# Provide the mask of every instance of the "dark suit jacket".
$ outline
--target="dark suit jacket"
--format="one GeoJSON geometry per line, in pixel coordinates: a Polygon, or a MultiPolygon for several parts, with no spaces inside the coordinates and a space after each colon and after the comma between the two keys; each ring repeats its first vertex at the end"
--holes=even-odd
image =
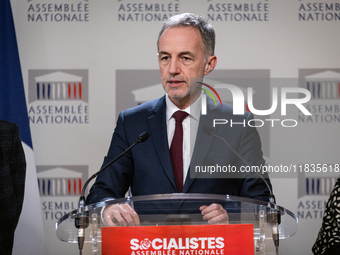
{"type": "MultiPolygon", "coordinates": [[[[130,185],[133,196],[154,194],[177,193],[176,185],[171,162],[167,137],[165,96],[161,98],[148,102],[120,113],[107,156],[102,164],[105,165],[137,140],[138,136],[145,131],[149,132],[150,138],[145,142],[138,145],[98,176],[87,198],[87,204],[98,202],[109,197],[120,198],[124,197],[130,185]]],[[[202,132],[202,127],[208,123],[211,127],[213,118],[231,118],[236,122],[251,120],[253,115],[249,113],[239,116],[232,116],[232,106],[225,104],[216,106],[208,99],[208,114],[201,117],[191,165],[214,165],[218,164],[222,166],[233,165],[238,166],[245,165],[222,141],[202,132]]],[[[236,179],[224,178],[199,178],[194,174],[188,174],[183,189],[183,193],[199,193],[232,195],[259,199],[268,201],[269,190],[261,179],[246,175],[236,179]]],[[[238,125],[231,127],[227,125],[221,125],[213,130],[225,138],[231,145],[241,155],[252,165],[265,164],[262,155],[260,138],[255,128],[245,127],[238,125]]]]}
{"type": "Polygon", "coordinates": [[[12,254],[14,232],[17,225],[22,208],[24,193],[24,189],[26,169],[26,165],[24,152],[22,146],[18,127],[14,124],[0,120],[0,227],[0,246],[1,254],[12,254]]]}

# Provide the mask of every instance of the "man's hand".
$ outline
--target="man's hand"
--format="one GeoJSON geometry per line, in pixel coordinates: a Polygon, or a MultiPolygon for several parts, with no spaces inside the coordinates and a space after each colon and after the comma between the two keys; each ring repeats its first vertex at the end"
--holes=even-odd
{"type": "Polygon", "coordinates": [[[228,224],[229,222],[229,218],[226,210],[219,204],[212,204],[209,206],[201,206],[199,209],[201,212],[203,216],[203,219],[208,221],[209,224],[228,224]]]}
{"type": "Polygon", "coordinates": [[[126,225],[133,226],[140,225],[140,222],[138,214],[127,204],[115,204],[106,207],[103,212],[102,219],[110,226],[115,226],[119,225],[124,226],[128,226],[126,225]]]}

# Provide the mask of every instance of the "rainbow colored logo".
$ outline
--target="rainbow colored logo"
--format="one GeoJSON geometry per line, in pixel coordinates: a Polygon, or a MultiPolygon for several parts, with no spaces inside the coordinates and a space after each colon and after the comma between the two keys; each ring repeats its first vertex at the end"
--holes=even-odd
{"type": "MultiPolygon", "coordinates": [[[[216,94],[217,98],[218,98],[221,105],[222,105],[222,102],[220,97],[216,90],[211,86],[207,84],[200,82],[196,82],[203,85],[207,87],[216,94]]],[[[202,90],[208,94],[213,100],[215,104],[216,107],[217,105],[217,103],[213,95],[209,90],[199,87],[197,87],[197,88],[202,90]]]]}

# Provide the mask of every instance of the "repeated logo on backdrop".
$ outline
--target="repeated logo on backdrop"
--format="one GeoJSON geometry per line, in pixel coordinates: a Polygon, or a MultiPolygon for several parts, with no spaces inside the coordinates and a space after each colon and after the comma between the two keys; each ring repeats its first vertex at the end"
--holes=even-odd
{"type": "Polygon", "coordinates": [[[311,92],[313,100],[314,99],[339,99],[340,97],[340,72],[336,72],[327,70],[328,71],[319,72],[315,74],[305,76],[306,88],[311,92]]]}
{"type": "Polygon", "coordinates": [[[327,167],[328,172],[333,171],[334,175],[333,176],[325,174],[320,173],[317,175],[311,175],[304,172],[298,172],[298,198],[297,217],[300,219],[322,219],[328,198],[335,184],[339,170],[339,164],[325,164],[320,167],[327,167]]]}
{"type": "Polygon", "coordinates": [[[340,4],[338,1],[324,0],[315,1],[305,0],[299,0],[298,5],[298,19],[299,21],[308,22],[319,22],[340,21],[340,4]]]}
{"type": "Polygon", "coordinates": [[[117,18],[118,22],[163,22],[172,16],[177,14],[181,12],[179,0],[171,1],[166,3],[162,3],[158,1],[151,2],[135,1],[124,1],[118,0],[117,18]]]}
{"type": "Polygon", "coordinates": [[[29,118],[31,124],[50,124],[54,125],[67,124],[89,124],[89,114],[88,93],[89,89],[88,78],[88,70],[78,70],[74,69],[62,70],[29,70],[28,112],[29,118]]]}
{"type": "Polygon", "coordinates": [[[258,2],[250,1],[228,1],[227,3],[224,1],[210,1],[208,0],[209,4],[208,4],[206,16],[209,21],[218,22],[269,22],[269,5],[270,5],[268,1],[256,1],[258,2]]]}
{"type": "Polygon", "coordinates": [[[81,166],[37,166],[38,185],[39,189],[40,196],[80,196],[82,187],[87,178],[87,167],[81,166]]]}
{"type": "Polygon", "coordinates": [[[27,14],[27,21],[31,23],[34,22],[40,23],[44,22],[47,23],[49,22],[54,23],[77,22],[88,22],[90,18],[90,6],[88,0],[78,1],[75,3],[69,3],[71,2],[66,0],[62,1],[54,1],[33,0],[28,1],[27,14]]]}
{"type": "Polygon", "coordinates": [[[299,113],[298,121],[302,123],[322,123],[326,124],[333,123],[340,123],[340,69],[299,69],[299,86],[308,89],[311,93],[312,97],[310,101],[305,105],[307,109],[311,112],[312,116],[307,116],[299,113]]]}
{"type": "MultiPolygon", "coordinates": [[[[306,196],[329,196],[336,182],[336,177],[325,176],[319,175],[316,177],[306,176],[305,172],[298,172],[298,182],[299,186],[298,193],[298,198],[300,198],[306,196]]],[[[330,165],[329,163],[328,168],[331,166],[334,168],[337,166],[334,165],[330,165]]],[[[339,173],[339,166],[336,167],[338,168],[337,170],[339,173]]]]}
{"type": "Polygon", "coordinates": [[[67,213],[77,208],[77,202],[80,195],[82,187],[88,177],[88,166],[62,165],[59,166],[39,165],[37,167],[38,186],[41,199],[41,203],[44,220],[57,220],[67,213]]]}

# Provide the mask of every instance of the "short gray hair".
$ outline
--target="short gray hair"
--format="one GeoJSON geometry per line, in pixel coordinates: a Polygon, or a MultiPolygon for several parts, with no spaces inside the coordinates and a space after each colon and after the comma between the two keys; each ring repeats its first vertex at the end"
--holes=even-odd
{"type": "Polygon", "coordinates": [[[204,44],[205,50],[205,54],[210,56],[214,55],[215,43],[215,32],[214,27],[210,24],[208,22],[204,17],[190,13],[181,13],[183,14],[178,14],[171,17],[164,23],[159,33],[157,44],[158,49],[159,45],[160,36],[161,37],[165,30],[172,27],[190,27],[197,28],[201,35],[204,44]]]}

